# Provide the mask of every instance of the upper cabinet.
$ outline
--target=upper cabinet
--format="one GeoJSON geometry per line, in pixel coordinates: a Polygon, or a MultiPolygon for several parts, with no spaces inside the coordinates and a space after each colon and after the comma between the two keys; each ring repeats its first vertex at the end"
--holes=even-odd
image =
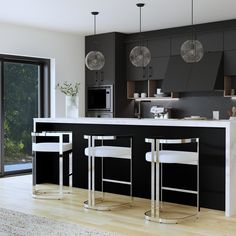
{"type": "Polygon", "coordinates": [[[227,30],[225,31],[224,32],[224,50],[236,50],[236,30],[227,30]]]}
{"type": "MultiPolygon", "coordinates": [[[[136,67],[131,63],[130,58],[130,53],[133,48],[138,45],[139,45],[139,41],[134,41],[136,42],[128,43],[126,45],[126,59],[125,57],[126,63],[126,76],[127,80],[135,81],[146,80],[148,78],[147,69],[145,68],[136,67]]],[[[144,42],[144,45],[147,46],[147,42],[144,42]]]]}
{"type": "Polygon", "coordinates": [[[148,47],[151,53],[152,57],[152,58],[159,57],[165,57],[170,55],[170,38],[162,38],[160,39],[151,39],[147,41],[148,47]]]}
{"type": "Polygon", "coordinates": [[[141,42],[137,41],[131,43],[127,43],[126,46],[126,76],[128,81],[154,80],[160,80],[164,79],[166,71],[170,53],[170,40],[169,38],[166,38],[162,39],[154,39],[146,40],[142,45],[147,46],[151,53],[151,62],[144,68],[137,67],[133,66],[131,62],[130,61],[129,56],[132,49],[140,43],[141,42]]]}
{"type": "Polygon", "coordinates": [[[107,33],[109,34],[104,34],[89,36],[86,37],[85,46],[85,54],[87,55],[88,52],[93,51],[98,51],[102,52],[105,58],[105,64],[103,68],[101,70],[97,71],[93,71],[89,70],[86,66],[86,84],[89,86],[97,85],[102,84],[106,85],[107,84],[114,84],[115,74],[115,34],[113,33],[107,33]]]}
{"type": "Polygon", "coordinates": [[[223,36],[223,32],[200,32],[198,33],[197,34],[197,39],[202,43],[204,50],[204,52],[210,52],[219,51],[223,51],[223,41],[224,43],[223,36]]]}
{"type": "MultiPolygon", "coordinates": [[[[205,52],[220,51],[224,50],[223,49],[223,32],[197,32],[196,35],[196,37],[202,44],[205,52]]],[[[180,51],[182,44],[186,41],[190,39],[192,39],[193,35],[188,33],[188,34],[173,35],[172,37],[171,44],[171,55],[180,55],[180,51]]]]}
{"type": "Polygon", "coordinates": [[[171,55],[180,55],[180,52],[181,46],[185,41],[190,39],[193,36],[190,34],[179,34],[177,35],[173,35],[171,41],[171,55]]]}

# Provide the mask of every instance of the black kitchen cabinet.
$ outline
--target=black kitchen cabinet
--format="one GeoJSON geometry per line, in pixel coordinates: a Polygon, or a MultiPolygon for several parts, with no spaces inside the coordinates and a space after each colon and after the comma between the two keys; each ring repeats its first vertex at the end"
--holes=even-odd
{"type": "Polygon", "coordinates": [[[232,30],[228,30],[224,31],[224,50],[236,50],[236,29],[232,30]]]}
{"type": "MultiPolygon", "coordinates": [[[[136,81],[147,80],[148,78],[148,72],[147,67],[136,67],[131,63],[130,58],[129,56],[131,51],[134,47],[139,45],[141,43],[138,41],[134,41],[136,42],[128,43],[126,45],[126,76],[127,80],[132,81],[136,81]]],[[[144,42],[144,45],[147,46],[147,44],[148,43],[144,42]]]]}
{"type": "Polygon", "coordinates": [[[149,39],[147,42],[148,47],[151,53],[152,58],[158,57],[162,57],[169,56],[170,54],[170,38],[164,38],[162,39],[149,39]]]}
{"type": "Polygon", "coordinates": [[[171,55],[180,55],[180,53],[181,45],[186,41],[192,38],[192,34],[188,33],[185,34],[175,35],[172,36],[171,43],[171,55]]]}
{"type": "Polygon", "coordinates": [[[99,85],[108,85],[114,84],[115,74],[115,33],[107,33],[109,34],[104,34],[89,36],[86,37],[85,46],[85,52],[86,54],[91,51],[98,51],[102,52],[105,58],[105,64],[103,68],[101,70],[97,71],[93,71],[89,70],[86,66],[86,83],[88,86],[99,85]]]}
{"type": "MultiPolygon", "coordinates": [[[[166,71],[169,58],[169,53],[170,53],[169,49],[161,51],[159,55],[163,55],[165,54],[168,56],[156,57],[153,56],[158,55],[157,50],[157,48],[160,48],[161,44],[158,44],[159,40],[151,40],[143,44],[147,47],[147,44],[152,56],[150,63],[145,67],[135,67],[130,61],[129,55],[131,51],[135,46],[139,45],[139,42],[129,43],[126,46],[126,76],[128,81],[139,81],[151,79],[152,80],[157,80],[164,79],[164,78],[166,71]],[[155,42],[157,46],[155,49],[155,45],[154,42],[155,42]],[[152,44],[149,43],[152,42],[152,44]],[[152,45],[151,47],[149,46],[152,45]]],[[[162,46],[169,44],[169,41],[167,44],[166,41],[161,40],[159,41],[163,43],[162,46]]]]}
{"type": "MultiPolygon", "coordinates": [[[[129,104],[127,100],[127,83],[125,75],[125,36],[127,35],[120,33],[114,32],[112,33],[108,33],[96,35],[88,36],[85,37],[85,54],[91,51],[99,51],[103,53],[105,58],[105,65],[101,70],[97,71],[91,71],[86,66],[85,73],[85,95],[86,95],[85,99],[86,115],[88,115],[88,87],[96,87],[102,85],[113,85],[113,117],[130,117],[129,110],[128,108],[129,104]]],[[[100,111],[101,113],[104,111],[100,111]]]]}
{"type": "MultiPolygon", "coordinates": [[[[205,52],[218,51],[222,51],[223,49],[223,32],[197,32],[195,35],[196,39],[198,39],[202,44],[205,52]]],[[[194,37],[194,35],[190,33],[186,33],[188,34],[175,35],[172,37],[171,44],[171,55],[180,55],[181,46],[185,41],[190,40],[194,37]]]]}
{"type": "Polygon", "coordinates": [[[223,32],[198,32],[196,38],[202,43],[204,51],[204,52],[221,51],[223,51],[223,32]]]}
{"type": "Polygon", "coordinates": [[[231,50],[233,51],[224,51],[224,74],[227,75],[236,75],[236,50],[231,50]]]}

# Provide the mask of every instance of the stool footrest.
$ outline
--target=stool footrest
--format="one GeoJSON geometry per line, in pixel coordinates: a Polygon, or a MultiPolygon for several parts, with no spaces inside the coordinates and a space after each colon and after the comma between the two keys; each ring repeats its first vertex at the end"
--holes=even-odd
{"type": "Polygon", "coordinates": [[[117,183],[120,184],[131,185],[131,182],[126,181],[122,181],[109,179],[103,178],[102,181],[105,182],[117,183]]]}
{"type": "Polygon", "coordinates": [[[173,191],[180,192],[188,193],[193,194],[198,194],[198,192],[197,191],[182,189],[176,188],[166,187],[162,187],[163,190],[173,191]]]}

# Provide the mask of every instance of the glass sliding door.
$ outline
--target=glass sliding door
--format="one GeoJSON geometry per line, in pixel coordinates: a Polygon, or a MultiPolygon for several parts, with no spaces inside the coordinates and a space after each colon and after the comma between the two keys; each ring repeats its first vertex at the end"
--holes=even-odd
{"type": "Polygon", "coordinates": [[[32,64],[9,62],[3,62],[3,101],[3,129],[4,135],[3,139],[4,143],[4,173],[25,170],[30,170],[32,167],[31,161],[32,157],[31,144],[31,133],[33,125],[33,118],[38,117],[39,113],[38,103],[39,99],[40,66],[36,64],[32,64]]]}
{"type": "Polygon", "coordinates": [[[50,66],[50,61],[51,60],[16,56],[0,55],[0,135],[0,175],[11,174],[31,171],[32,165],[31,133],[33,130],[33,118],[38,117],[49,117],[50,115],[50,66]]]}

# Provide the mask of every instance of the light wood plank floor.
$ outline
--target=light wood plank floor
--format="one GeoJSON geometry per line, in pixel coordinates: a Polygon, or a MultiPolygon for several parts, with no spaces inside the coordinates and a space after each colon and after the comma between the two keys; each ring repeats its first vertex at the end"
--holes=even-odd
{"type": "MultiPolygon", "coordinates": [[[[149,207],[150,201],[146,199],[134,198],[134,206],[131,208],[124,208],[106,212],[102,212],[90,210],[85,210],[83,207],[83,203],[87,198],[87,190],[74,188],[73,190],[73,194],[67,195],[65,199],[61,200],[36,200],[31,197],[31,175],[4,178],[0,178],[0,207],[40,216],[44,216],[49,218],[61,220],[74,223],[78,223],[83,225],[114,232],[123,235],[133,235],[137,236],[142,235],[146,236],[151,235],[160,236],[158,235],[187,236],[201,235],[204,236],[208,235],[221,236],[223,235],[236,236],[236,217],[228,218],[224,216],[224,212],[206,209],[201,208],[200,219],[196,220],[188,220],[179,224],[161,224],[150,222],[146,222],[144,219],[143,214],[149,207]]],[[[116,195],[117,200],[121,198],[116,195]]]]}

